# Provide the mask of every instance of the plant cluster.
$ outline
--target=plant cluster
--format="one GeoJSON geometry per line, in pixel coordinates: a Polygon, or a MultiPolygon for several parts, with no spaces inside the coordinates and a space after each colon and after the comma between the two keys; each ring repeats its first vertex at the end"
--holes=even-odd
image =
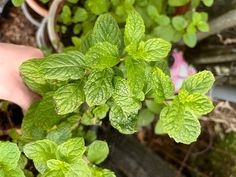
{"type": "MultiPolygon", "coordinates": [[[[171,48],[171,44],[167,41],[160,38],[145,38],[145,24],[140,14],[133,9],[128,15],[124,29],[120,29],[117,22],[111,14],[103,14],[98,17],[92,31],[86,34],[77,50],[57,54],[53,54],[41,59],[34,59],[24,62],[20,67],[23,80],[32,90],[42,95],[42,99],[32,104],[24,118],[21,128],[21,134],[11,132],[11,137],[18,143],[20,148],[28,158],[33,160],[35,166],[41,176],[68,176],[88,177],[92,176],[111,177],[115,176],[113,172],[105,169],[101,169],[92,164],[98,164],[104,160],[108,153],[108,148],[106,143],[102,141],[93,141],[87,148],[81,136],[94,139],[92,135],[83,130],[84,125],[100,125],[103,119],[108,118],[113,127],[123,134],[134,134],[138,129],[138,123],[143,114],[142,107],[152,115],[153,105],[157,104],[162,105],[160,117],[155,129],[156,133],[166,133],[177,142],[188,144],[196,140],[200,133],[200,125],[198,117],[209,112],[213,109],[212,101],[205,95],[211,87],[214,81],[213,75],[208,71],[199,72],[185,80],[178,95],[174,94],[174,85],[171,80],[166,59],[171,48]]],[[[1,156],[0,162],[4,167],[0,172],[7,175],[10,170],[15,170],[19,176],[24,176],[19,166],[20,152],[16,145],[8,142],[1,142],[0,147],[6,155],[12,154],[13,158],[1,156]]]]}
{"type": "Polygon", "coordinates": [[[84,138],[76,138],[72,138],[60,144],[48,139],[40,140],[32,142],[24,146],[23,151],[25,155],[22,154],[16,144],[9,142],[0,142],[0,148],[1,156],[0,161],[1,167],[0,172],[1,176],[18,177],[22,177],[27,176],[29,177],[34,176],[32,172],[25,169],[29,159],[33,160],[35,168],[39,171],[41,177],[47,177],[51,176],[66,177],[76,176],[81,177],[90,177],[94,176],[99,177],[115,177],[115,174],[109,170],[100,168],[93,164],[98,164],[104,161],[107,156],[109,152],[108,146],[106,142],[101,141],[97,140],[92,143],[87,147],[85,145],[84,138]]]}
{"type": "Polygon", "coordinates": [[[204,153],[204,157],[192,158],[192,160],[191,165],[195,168],[205,172],[205,174],[209,173],[213,174],[217,177],[234,176],[235,173],[236,175],[236,165],[235,167],[236,161],[236,137],[235,132],[227,133],[226,135],[221,129],[219,133],[218,131],[215,138],[214,144],[208,152],[204,153]],[[206,162],[208,162],[208,164],[206,167],[206,162]],[[226,156],[223,159],[222,156],[226,156]]]}
{"type": "MultiPolygon", "coordinates": [[[[62,34],[62,39],[65,46],[72,46],[79,47],[83,38],[89,31],[93,29],[94,24],[98,16],[106,12],[110,12],[122,28],[124,24],[128,13],[133,10],[136,9],[143,17],[148,34],[147,38],[159,37],[171,42],[177,42],[183,39],[184,43],[190,47],[194,47],[196,45],[197,39],[196,35],[197,31],[205,32],[209,32],[209,26],[207,22],[208,18],[208,14],[204,12],[197,12],[197,7],[202,3],[206,6],[210,7],[213,3],[213,0],[157,0],[86,0],[68,0],[64,5],[61,11],[56,28],[57,31],[62,34]],[[68,42],[68,35],[71,38],[68,42]]],[[[14,5],[18,6],[25,0],[12,0],[14,5]]],[[[40,0],[43,4],[48,3],[49,0],[40,0]]]]}
{"type": "Polygon", "coordinates": [[[198,120],[198,116],[206,114],[212,110],[213,106],[209,98],[204,95],[211,87],[214,81],[213,75],[208,71],[203,71],[188,78],[184,82],[178,96],[174,92],[174,86],[169,75],[166,60],[171,47],[170,43],[160,38],[154,38],[145,40],[145,26],[142,18],[136,11],[132,11],[128,16],[124,30],[124,38],[116,20],[109,14],[100,15],[95,24],[93,31],[87,35],[82,44],[80,50],[51,55],[42,59],[35,59],[27,61],[21,65],[20,69],[24,80],[31,89],[43,96],[42,100],[33,104],[29,110],[23,121],[22,129],[23,133],[34,139],[40,138],[45,138],[46,132],[56,124],[64,128],[66,119],[79,121],[82,125],[96,125],[101,123],[108,113],[111,125],[120,132],[126,134],[131,134],[137,131],[137,124],[139,111],[143,106],[143,102],[147,99],[164,106],[161,112],[160,120],[157,125],[157,132],[161,131],[168,134],[177,141],[188,144],[196,140],[200,132],[200,125],[198,120]]]}
{"type": "MultiPolygon", "coordinates": [[[[63,41],[63,36],[66,32],[70,33],[65,35],[65,38],[68,38],[68,35],[71,36],[71,41],[64,43],[68,46],[71,42],[76,47],[80,46],[83,36],[93,29],[94,24],[98,16],[107,12],[111,13],[121,27],[124,25],[128,13],[134,9],[136,9],[143,17],[148,34],[147,38],[159,37],[172,42],[177,42],[182,39],[188,47],[195,47],[197,40],[196,31],[209,32],[209,27],[207,23],[208,18],[208,14],[204,12],[197,12],[196,9],[200,4],[200,0],[160,0],[116,0],[68,0],[63,7],[58,20],[59,22],[57,29],[62,35],[62,39],[63,41]]],[[[210,6],[213,4],[213,0],[202,0],[205,6],[210,6]]]]}

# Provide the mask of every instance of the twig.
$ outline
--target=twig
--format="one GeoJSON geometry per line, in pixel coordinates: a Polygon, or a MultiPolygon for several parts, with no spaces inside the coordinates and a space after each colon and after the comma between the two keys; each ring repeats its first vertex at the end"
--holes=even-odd
{"type": "Polygon", "coordinates": [[[187,153],[184,158],[178,171],[176,175],[176,177],[181,177],[181,173],[185,165],[187,160],[188,160],[190,156],[192,151],[195,144],[195,143],[191,145],[187,153]]]}

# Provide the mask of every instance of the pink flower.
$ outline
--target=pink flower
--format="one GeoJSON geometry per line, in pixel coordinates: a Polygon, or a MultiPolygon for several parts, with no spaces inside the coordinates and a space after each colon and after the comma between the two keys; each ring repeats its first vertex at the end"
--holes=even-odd
{"type": "Polygon", "coordinates": [[[193,67],[188,65],[184,58],[183,53],[182,51],[178,51],[177,49],[174,49],[172,53],[172,57],[173,56],[175,60],[173,65],[172,66],[170,70],[171,76],[171,77],[175,85],[175,92],[177,93],[181,87],[184,80],[189,76],[196,73],[196,69],[193,67]]]}

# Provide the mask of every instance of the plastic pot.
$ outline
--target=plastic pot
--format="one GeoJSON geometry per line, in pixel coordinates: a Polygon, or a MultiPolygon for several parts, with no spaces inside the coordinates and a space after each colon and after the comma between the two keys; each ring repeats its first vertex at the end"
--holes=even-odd
{"type": "Polygon", "coordinates": [[[27,18],[27,21],[28,19],[31,23],[32,24],[37,27],[39,27],[41,22],[41,18],[36,16],[38,15],[36,14],[31,10],[30,11],[30,7],[25,3],[24,2],[21,6],[21,8],[25,17],[27,18]]]}
{"type": "Polygon", "coordinates": [[[47,18],[44,18],[39,26],[39,27],[36,33],[36,42],[38,47],[43,48],[50,48],[50,44],[48,35],[47,30],[47,18]]]}
{"type": "Polygon", "coordinates": [[[60,38],[58,34],[55,30],[55,26],[57,22],[56,19],[56,18],[62,7],[65,2],[65,0],[56,0],[55,2],[54,0],[50,7],[48,16],[44,18],[39,26],[38,30],[36,34],[36,40],[38,47],[43,48],[49,48],[55,51],[56,52],[62,52],[63,50],[63,45],[60,40],[60,38]]]}
{"type": "Polygon", "coordinates": [[[42,7],[40,3],[39,4],[37,0],[26,0],[25,3],[23,3],[21,7],[24,14],[27,19],[34,25],[38,27],[39,27],[41,22],[43,18],[48,16],[48,10],[46,8],[42,7]]]}
{"type": "Polygon", "coordinates": [[[51,4],[48,17],[47,26],[47,30],[50,42],[54,49],[58,52],[62,52],[63,50],[63,45],[58,34],[55,30],[55,26],[57,23],[57,17],[59,14],[63,6],[66,1],[67,0],[56,0],[51,4]]]}
{"type": "Polygon", "coordinates": [[[37,0],[26,0],[27,5],[28,4],[31,9],[32,9],[38,14],[43,17],[47,17],[48,15],[48,10],[40,5],[37,0]]]}

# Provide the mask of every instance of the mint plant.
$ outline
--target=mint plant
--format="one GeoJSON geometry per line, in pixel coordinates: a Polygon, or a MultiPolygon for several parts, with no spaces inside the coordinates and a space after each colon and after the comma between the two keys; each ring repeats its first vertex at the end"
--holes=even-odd
{"type": "Polygon", "coordinates": [[[129,12],[124,28],[120,29],[116,21],[111,14],[104,14],[99,16],[92,31],[84,37],[78,50],[69,51],[62,53],[49,55],[41,59],[32,59],[25,62],[19,67],[23,79],[29,88],[41,95],[42,99],[33,103],[26,114],[23,120],[20,133],[11,129],[10,136],[14,142],[0,142],[0,176],[21,177],[35,175],[27,168],[31,161],[41,177],[57,176],[66,177],[115,177],[114,172],[98,167],[109,155],[109,145],[104,141],[96,140],[96,132],[87,127],[91,125],[101,125],[104,119],[108,118],[112,127],[124,134],[132,134],[138,131],[138,127],[152,123],[157,114],[161,116],[156,124],[155,134],[167,134],[177,142],[189,144],[197,140],[201,127],[197,117],[210,112],[213,108],[213,104],[206,95],[214,82],[214,78],[211,72],[203,71],[191,76],[183,82],[182,88],[176,96],[166,60],[172,44],[160,38],[146,38],[145,33],[145,24],[141,16],[136,10],[129,12]]]}
{"type": "Polygon", "coordinates": [[[32,159],[36,168],[40,173],[43,177],[52,176],[56,176],[69,177],[73,176],[84,177],[91,177],[95,175],[103,177],[115,177],[114,173],[106,169],[101,169],[92,164],[92,162],[98,164],[102,162],[106,158],[108,154],[108,147],[106,143],[101,141],[95,141],[88,147],[85,146],[84,138],[72,138],[67,141],[59,145],[54,142],[50,140],[45,139],[36,141],[25,145],[23,151],[29,159],[32,159]]]}
{"type": "Polygon", "coordinates": [[[17,145],[17,144],[9,142],[0,142],[0,150],[1,154],[0,163],[1,167],[0,172],[1,176],[17,177],[34,176],[31,172],[25,169],[28,162],[27,158],[33,160],[34,166],[39,172],[42,177],[56,176],[69,177],[73,176],[84,177],[115,177],[115,174],[111,171],[107,169],[101,169],[92,163],[99,164],[105,160],[109,152],[108,146],[106,142],[101,141],[97,140],[88,146],[86,146],[83,138],[76,137],[78,138],[72,138],[64,142],[65,143],[58,144],[53,141],[46,139],[36,141],[26,144],[23,148],[23,152],[26,156],[22,155],[17,145]]]}
{"type": "Polygon", "coordinates": [[[140,14],[135,11],[131,11],[127,18],[124,33],[120,29],[115,19],[109,14],[104,14],[98,17],[92,32],[88,34],[83,40],[79,50],[64,52],[66,53],[53,54],[42,59],[32,59],[22,64],[20,68],[22,76],[25,82],[32,90],[37,92],[43,96],[42,100],[35,103],[31,106],[23,121],[22,128],[22,137],[32,140],[38,140],[51,137],[51,140],[58,141],[63,132],[67,130],[67,135],[63,139],[69,141],[72,137],[76,136],[75,128],[78,124],[83,125],[100,125],[103,118],[108,115],[111,125],[121,133],[126,134],[131,134],[137,131],[137,124],[142,108],[151,107],[144,103],[148,100],[156,104],[162,105],[159,121],[156,126],[156,133],[166,133],[177,142],[188,144],[196,140],[200,133],[200,124],[197,118],[201,115],[209,113],[213,108],[212,101],[205,95],[211,87],[214,82],[214,78],[210,71],[203,71],[188,78],[184,82],[178,96],[174,92],[174,86],[169,75],[166,59],[171,47],[170,43],[160,38],[152,38],[145,41],[145,27],[144,22],[140,14]],[[53,129],[54,135],[49,136],[53,129]]]}
{"type": "Polygon", "coordinates": [[[0,159],[0,176],[20,177],[24,177],[24,174],[22,170],[18,164],[18,161],[19,163],[21,153],[16,144],[9,142],[4,142],[0,141],[0,150],[1,154],[0,159]]]}

